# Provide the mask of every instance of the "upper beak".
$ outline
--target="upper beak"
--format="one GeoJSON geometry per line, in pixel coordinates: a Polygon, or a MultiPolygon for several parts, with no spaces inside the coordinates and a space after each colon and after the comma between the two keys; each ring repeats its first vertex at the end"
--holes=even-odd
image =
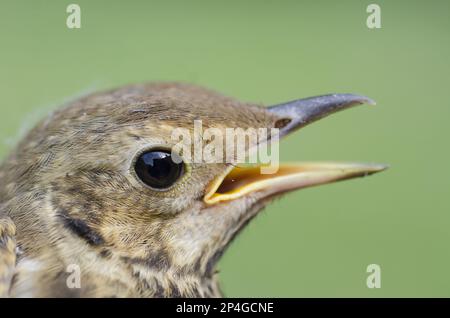
{"type": "MultiPolygon", "coordinates": [[[[263,197],[292,190],[356,177],[369,175],[386,169],[387,165],[377,164],[345,163],[329,163],[300,163],[281,165],[277,172],[273,174],[261,174],[258,166],[245,166],[231,167],[221,175],[215,178],[211,183],[204,197],[205,203],[210,204],[232,200],[253,192],[264,191],[263,197]]],[[[273,106],[267,107],[268,111],[276,115],[280,136],[284,136],[308,124],[341,110],[360,104],[376,105],[372,99],[362,96],[351,94],[332,94],[297,100],[273,106]]]]}
{"type": "Polygon", "coordinates": [[[375,101],[367,97],[353,94],[329,94],[331,95],[326,95],[297,100],[289,102],[268,107],[268,110],[283,119],[287,120],[287,124],[280,129],[280,137],[285,135],[331,114],[357,105],[363,104],[376,105],[375,101]]]}

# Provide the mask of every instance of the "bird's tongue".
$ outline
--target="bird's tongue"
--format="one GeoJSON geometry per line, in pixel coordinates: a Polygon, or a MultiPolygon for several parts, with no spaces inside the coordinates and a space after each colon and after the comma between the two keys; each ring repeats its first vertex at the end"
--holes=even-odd
{"type": "Polygon", "coordinates": [[[223,174],[215,178],[209,186],[203,201],[208,204],[213,204],[225,201],[230,201],[255,192],[264,192],[263,197],[288,191],[336,181],[346,179],[368,175],[386,169],[387,166],[376,164],[341,163],[326,162],[322,163],[303,163],[285,164],[281,165],[276,173],[270,174],[261,174],[261,166],[257,165],[251,166],[245,166],[231,167],[223,174]]]}

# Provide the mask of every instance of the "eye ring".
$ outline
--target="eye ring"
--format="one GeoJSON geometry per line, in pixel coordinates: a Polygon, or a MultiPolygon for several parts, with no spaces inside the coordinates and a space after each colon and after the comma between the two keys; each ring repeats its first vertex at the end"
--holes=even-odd
{"type": "Polygon", "coordinates": [[[179,155],[164,147],[157,147],[144,150],[137,154],[132,165],[132,170],[137,179],[147,187],[156,191],[167,191],[174,187],[183,177],[186,171],[185,163],[179,155]]]}

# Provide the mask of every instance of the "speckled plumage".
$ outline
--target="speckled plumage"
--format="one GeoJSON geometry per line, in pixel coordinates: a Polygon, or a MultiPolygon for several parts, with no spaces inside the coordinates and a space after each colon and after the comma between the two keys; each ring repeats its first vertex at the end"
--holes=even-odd
{"type": "MultiPolygon", "coordinates": [[[[226,163],[184,162],[182,176],[161,192],[145,185],[134,168],[141,153],[160,148],[171,149],[180,141],[171,137],[174,128],[185,128],[194,136],[194,120],[202,120],[203,129],[214,128],[225,134],[225,128],[278,128],[282,136],[328,115],[355,105],[374,102],[367,97],[351,94],[331,94],[293,101],[267,108],[238,101],[197,86],[177,83],[156,83],[129,86],[81,98],[58,110],[38,124],[3,162],[0,170],[0,297],[221,297],[215,266],[228,245],[244,226],[274,197],[291,190],[367,175],[387,169],[385,165],[348,163],[302,163],[280,166],[279,172],[267,176],[259,172],[260,166],[234,168],[233,162],[226,163]],[[217,191],[224,184],[223,192],[217,191]]],[[[254,150],[257,143],[267,143],[267,138],[278,139],[271,135],[246,144],[254,150]]]]}
{"type": "Polygon", "coordinates": [[[173,145],[170,135],[171,128],[180,127],[192,129],[193,119],[202,119],[204,127],[273,127],[277,118],[262,107],[241,102],[193,85],[169,83],[134,85],[84,97],[53,113],[29,133],[0,167],[0,296],[65,297],[211,297],[220,295],[215,273],[215,264],[233,237],[267,203],[256,193],[230,202],[209,207],[202,202],[205,188],[212,179],[227,168],[226,164],[193,164],[184,178],[176,187],[166,192],[157,192],[145,187],[137,181],[130,169],[136,153],[150,145],[173,145]],[[66,283],[68,275],[67,268],[72,263],[81,267],[81,288],[69,289],[66,283]]]}

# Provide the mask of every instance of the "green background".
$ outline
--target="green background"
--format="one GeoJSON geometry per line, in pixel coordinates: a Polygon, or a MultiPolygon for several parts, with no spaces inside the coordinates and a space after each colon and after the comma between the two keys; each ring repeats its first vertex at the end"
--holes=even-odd
{"type": "Polygon", "coordinates": [[[390,170],[374,176],[291,193],[270,206],[238,237],[219,264],[224,291],[227,296],[347,297],[416,296],[450,296],[449,122],[450,44],[450,1],[376,1],[381,7],[382,28],[374,31],[366,27],[366,8],[372,1],[117,1],[4,1],[0,6],[0,152],[3,157],[25,131],[50,110],[69,99],[97,90],[135,82],[162,80],[185,81],[204,85],[243,100],[271,104],[308,96],[333,92],[353,92],[367,95],[379,102],[376,107],[359,107],[330,117],[299,132],[283,141],[280,149],[282,160],[334,160],[390,163],[390,170]],[[72,31],[66,27],[66,5],[78,2],[82,11],[82,29],[72,31]],[[366,266],[373,263],[380,264],[382,272],[381,289],[367,289],[366,284],[366,266]]]}

